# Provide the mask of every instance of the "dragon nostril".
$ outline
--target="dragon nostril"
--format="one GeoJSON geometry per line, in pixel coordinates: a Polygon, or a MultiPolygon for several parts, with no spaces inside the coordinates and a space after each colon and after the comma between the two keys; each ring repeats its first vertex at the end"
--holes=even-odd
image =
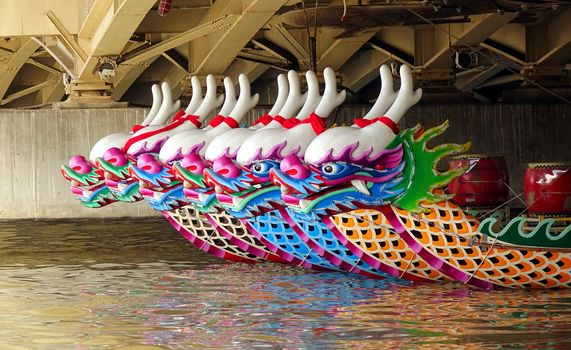
{"type": "Polygon", "coordinates": [[[285,173],[291,177],[298,179],[306,179],[309,175],[309,171],[307,168],[297,156],[288,156],[282,160],[280,166],[280,170],[285,173]]]}
{"type": "Polygon", "coordinates": [[[292,168],[293,169],[289,169],[285,171],[288,175],[293,176],[299,175],[297,174],[299,173],[298,169],[292,168]]]}
{"type": "Polygon", "coordinates": [[[191,164],[188,168],[188,170],[193,171],[191,172],[195,172],[198,168],[198,166],[194,164],[192,166],[191,164]]]}
{"type": "Polygon", "coordinates": [[[148,171],[152,170],[153,167],[149,164],[145,165],[142,167],[143,170],[148,171]]]}
{"type": "Polygon", "coordinates": [[[113,157],[114,158],[109,159],[109,163],[114,164],[114,166],[117,162],[118,161],[117,158],[113,157]]]}
{"type": "Polygon", "coordinates": [[[240,175],[241,169],[235,165],[231,159],[227,157],[220,157],[213,162],[212,170],[213,170],[217,173],[226,177],[230,177],[234,178],[240,175]]]}

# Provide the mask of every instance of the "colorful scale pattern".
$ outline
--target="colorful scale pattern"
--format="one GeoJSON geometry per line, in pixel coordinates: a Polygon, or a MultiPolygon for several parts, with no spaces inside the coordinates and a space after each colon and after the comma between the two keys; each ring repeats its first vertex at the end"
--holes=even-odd
{"type": "Polygon", "coordinates": [[[242,250],[233,244],[225,237],[216,230],[202,215],[198,210],[189,205],[173,211],[163,212],[172,225],[192,243],[198,248],[210,254],[233,261],[244,262],[256,262],[262,260],[252,254],[242,250]]]}
{"type": "Polygon", "coordinates": [[[331,231],[319,218],[314,215],[297,212],[289,209],[286,214],[290,216],[300,230],[300,237],[322,256],[329,260],[333,264],[349,271],[358,273],[362,271],[367,275],[371,274],[375,277],[387,277],[389,276],[368,264],[346,247],[331,231]]]}
{"type": "Polygon", "coordinates": [[[379,210],[369,209],[359,209],[348,212],[334,215],[329,218],[348,241],[347,246],[352,246],[364,253],[364,259],[378,268],[383,263],[399,271],[399,277],[406,273],[413,275],[422,280],[431,281],[452,280],[442,273],[433,268],[414,252],[401,238],[390,225],[388,220],[379,210]]]}
{"type": "Polygon", "coordinates": [[[536,288],[568,287],[571,277],[571,249],[560,249],[560,250],[497,245],[491,244],[483,245],[479,244],[482,237],[477,231],[477,221],[451,202],[442,202],[425,206],[430,211],[420,214],[412,214],[403,210],[393,208],[400,222],[413,239],[421,245],[423,249],[438,259],[434,265],[439,267],[443,273],[446,269],[463,271],[464,275],[455,275],[457,280],[461,276],[460,282],[469,283],[476,279],[493,284],[489,286],[536,288]]]}
{"type": "Polygon", "coordinates": [[[277,211],[271,211],[261,215],[247,219],[253,234],[258,235],[269,242],[274,246],[301,261],[304,263],[308,263],[312,266],[336,270],[337,267],[318,254],[307,245],[277,211]]]}
{"type": "Polygon", "coordinates": [[[253,254],[260,258],[275,262],[286,262],[281,258],[275,254],[265,245],[247,230],[240,220],[224,212],[214,213],[204,214],[210,221],[215,223],[217,230],[234,244],[238,246],[243,250],[253,254]]]}

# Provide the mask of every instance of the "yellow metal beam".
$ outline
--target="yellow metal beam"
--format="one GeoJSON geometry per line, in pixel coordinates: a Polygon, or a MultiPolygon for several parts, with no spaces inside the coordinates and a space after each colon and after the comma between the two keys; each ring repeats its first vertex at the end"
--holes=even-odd
{"type": "Polygon", "coordinates": [[[34,37],[30,38],[35,41],[39,45],[43,47],[46,52],[48,52],[51,57],[55,59],[66,72],[69,75],[73,77],[75,70],[75,64],[73,56],[61,41],[57,38],[54,40],[50,38],[44,38],[44,42],[34,37]]]}
{"type": "Polygon", "coordinates": [[[0,0],[0,9],[2,9],[2,19],[0,22],[0,37],[23,37],[36,36],[59,35],[59,31],[54,27],[49,18],[45,15],[48,10],[54,13],[63,23],[68,32],[74,35],[78,33],[80,23],[80,13],[83,13],[82,8],[89,1],[83,0],[0,0]]]}
{"type": "Polygon", "coordinates": [[[319,57],[317,64],[318,69],[322,70],[327,67],[330,67],[336,70],[340,69],[343,64],[348,60],[370,39],[374,36],[378,29],[372,29],[374,30],[364,31],[353,36],[336,39],[319,57]]]}
{"type": "Polygon", "coordinates": [[[37,104],[44,104],[52,102],[56,102],[61,101],[65,94],[65,88],[63,83],[63,79],[59,78],[58,80],[57,77],[53,85],[48,85],[39,90],[37,100],[37,104]]]}
{"type": "Polygon", "coordinates": [[[230,65],[242,49],[282,6],[288,0],[251,0],[247,1],[235,0],[220,0],[215,2],[203,20],[203,22],[228,14],[237,14],[238,18],[230,27],[223,31],[213,33],[192,43],[190,59],[191,70],[195,75],[216,74],[222,74],[230,65]]]}
{"type": "Polygon", "coordinates": [[[272,22],[270,22],[271,30],[264,33],[264,36],[271,41],[284,48],[291,52],[297,59],[300,64],[300,66],[304,66],[309,63],[310,58],[310,54],[306,48],[307,42],[306,44],[307,38],[302,42],[300,38],[296,38],[294,34],[289,31],[279,22],[274,24],[272,19],[272,22]]]}
{"type": "Polygon", "coordinates": [[[92,38],[99,27],[104,18],[107,11],[112,5],[113,0],[95,0],[92,5],[79,31],[78,36],[78,41],[88,41],[92,38]]]}
{"type": "Polygon", "coordinates": [[[546,65],[552,65],[566,63],[571,57],[571,25],[569,22],[571,19],[571,7],[569,7],[555,18],[550,20],[546,29],[546,35],[543,39],[547,41],[547,51],[537,62],[537,64],[546,65]]]}
{"type": "Polygon", "coordinates": [[[79,37],[79,44],[85,51],[89,53],[81,68],[78,76],[80,80],[92,79],[100,57],[112,56],[119,56],[122,52],[125,46],[147,13],[155,3],[155,0],[114,0],[110,2],[105,2],[105,0],[100,0],[95,3],[97,10],[92,10],[86,20],[86,23],[93,23],[83,27],[79,37]],[[103,14],[103,5],[107,5],[106,9],[103,14]],[[94,27],[96,22],[98,24],[97,28],[94,27]]]}
{"type": "Polygon", "coordinates": [[[30,94],[40,90],[46,86],[53,85],[55,85],[56,81],[57,80],[48,80],[43,82],[25,89],[19,91],[8,96],[4,98],[0,101],[0,105],[4,105],[14,100],[30,94]]]}
{"type": "Polygon", "coordinates": [[[0,99],[3,99],[8,89],[16,75],[24,64],[27,62],[30,57],[40,46],[37,42],[31,39],[24,39],[24,40],[19,49],[12,54],[9,59],[1,63],[0,64],[0,99]]]}
{"type": "Polygon", "coordinates": [[[32,58],[29,59],[25,62],[32,65],[33,65],[37,67],[53,74],[57,76],[58,76],[64,73],[63,72],[55,68],[41,63],[37,61],[32,58]]]}
{"type": "Polygon", "coordinates": [[[120,65],[117,69],[116,76],[112,78],[113,87],[112,98],[118,102],[123,96],[129,88],[139,77],[158,57],[154,57],[144,61],[131,66],[120,65]]]}
{"type": "Polygon", "coordinates": [[[82,61],[86,61],[87,57],[87,53],[80,46],[76,41],[72,34],[68,31],[64,25],[54,13],[50,10],[46,11],[46,16],[58,31],[67,47],[71,49],[82,61]]]}
{"type": "Polygon", "coordinates": [[[237,59],[232,62],[232,63],[228,69],[223,74],[232,78],[234,82],[238,82],[238,76],[243,73],[247,75],[251,83],[255,81],[259,77],[266,71],[271,67],[271,66],[255,62],[237,59]]]}
{"type": "Polygon", "coordinates": [[[209,21],[187,31],[174,36],[137,53],[137,54],[131,57],[127,56],[126,60],[120,63],[126,65],[132,65],[150,59],[148,58],[159,56],[164,52],[215,31],[229,28],[238,18],[236,15],[228,15],[209,21]]]}
{"type": "Polygon", "coordinates": [[[495,13],[483,15],[473,16],[474,22],[460,25],[452,26],[452,31],[449,36],[444,31],[448,31],[448,27],[439,27],[443,30],[435,29],[434,33],[440,37],[445,36],[447,40],[444,42],[431,58],[422,63],[422,68],[447,68],[451,66],[450,46],[464,46],[468,45],[473,47],[478,45],[503,26],[507,24],[518,15],[515,13],[495,13]],[[460,29],[458,33],[454,32],[455,28],[460,29]]]}
{"type": "Polygon", "coordinates": [[[348,60],[339,71],[343,85],[355,92],[357,92],[374,79],[379,77],[379,67],[384,63],[392,59],[390,56],[374,49],[357,54],[348,60]]]}

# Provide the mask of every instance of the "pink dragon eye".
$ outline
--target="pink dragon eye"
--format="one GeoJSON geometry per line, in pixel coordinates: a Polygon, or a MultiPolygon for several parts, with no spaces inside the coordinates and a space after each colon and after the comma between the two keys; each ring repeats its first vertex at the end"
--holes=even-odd
{"type": "Polygon", "coordinates": [[[309,169],[304,165],[298,157],[294,155],[290,155],[283,159],[280,164],[280,170],[285,173],[294,178],[299,179],[304,179],[308,177],[310,173],[309,169]]]}

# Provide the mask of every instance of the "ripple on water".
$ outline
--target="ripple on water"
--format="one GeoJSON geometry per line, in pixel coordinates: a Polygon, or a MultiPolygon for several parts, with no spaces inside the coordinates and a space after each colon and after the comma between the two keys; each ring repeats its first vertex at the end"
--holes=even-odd
{"type": "Polygon", "coordinates": [[[412,285],[390,281],[373,280],[341,273],[317,273],[290,266],[267,264],[230,264],[205,255],[192,247],[163,221],[138,219],[117,221],[13,222],[0,224],[0,349],[47,349],[74,348],[97,349],[292,348],[379,348],[379,343],[385,348],[438,348],[443,347],[470,348],[524,347],[530,349],[571,348],[571,293],[567,291],[529,291],[509,290],[489,292],[471,289],[460,285],[412,285]]]}

